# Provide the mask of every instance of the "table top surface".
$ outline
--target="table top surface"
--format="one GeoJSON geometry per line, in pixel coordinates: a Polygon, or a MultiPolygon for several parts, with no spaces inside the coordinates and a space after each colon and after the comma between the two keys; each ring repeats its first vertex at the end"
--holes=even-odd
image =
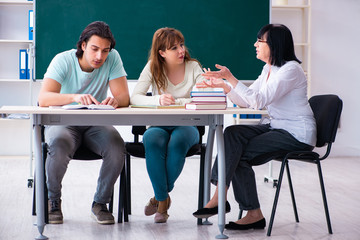
{"type": "Polygon", "coordinates": [[[28,114],[57,114],[68,115],[66,114],[75,115],[83,114],[100,115],[119,115],[123,114],[138,115],[150,114],[159,115],[204,115],[243,114],[267,114],[266,110],[256,110],[247,108],[229,107],[224,110],[197,110],[175,109],[162,109],[140,108],[134,108],[126,107],[118,108],[114,110],[90,110],[86,109],[68,110],[60,108],[39,107],[35,106],[2,106],[0,109],[0,113],[7,114],[19,113],[28,114]]]}

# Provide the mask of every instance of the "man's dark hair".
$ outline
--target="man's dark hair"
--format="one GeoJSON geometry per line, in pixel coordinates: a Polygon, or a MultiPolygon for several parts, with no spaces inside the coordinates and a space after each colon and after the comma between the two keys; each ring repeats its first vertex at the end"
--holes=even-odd
{"type": "Polygon", "coordinates": [[[100,21],[96,21],[91,23],[83,30],[83,31],[80,36],[79,40],[77,43],[77,49],[76,56],[80,59],[83,55],[82,44],[83,42],[87,43],[92,36],[95,35],[102,38],[108,39],[110,42],[110,50],[114,48],[116,43],[112,33],[109,26],[104,22],[100,21]]]}

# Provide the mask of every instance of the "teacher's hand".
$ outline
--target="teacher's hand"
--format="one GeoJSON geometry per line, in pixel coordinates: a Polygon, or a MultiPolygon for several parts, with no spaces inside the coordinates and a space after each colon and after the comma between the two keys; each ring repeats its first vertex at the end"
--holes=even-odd
{"type": "Polygon", "coordinates": [[[223,89],[226,94],[230,91],[231,91],[231,87],[223,80],[219,78],[210,78],[210,80],[209,81],[205,81],[197,83],[196,86],[198,88],[209,88],[207,87],[216,88],[223,88],[223,89]]]}
{"type": "Polygon", "coordinates": [[[204,81],[197,83],[196,82],[196,87],[199,88],[224,88],[226,84],[225,81],[220,78],[209,78],[209,80],[208,81],[204,81]]]}
{"type": "Polygon", "coordinates": [[[232,73],[230,71],[226,66],[222,66],[218,64],[216,64],[215,67],[221,70],[217,71],[210,71],[210,69],[204,69],[205,73],[201,74],[208,79],[213,78],[221,78],[229,80],[229,79],[234,78],[232,73]]]}

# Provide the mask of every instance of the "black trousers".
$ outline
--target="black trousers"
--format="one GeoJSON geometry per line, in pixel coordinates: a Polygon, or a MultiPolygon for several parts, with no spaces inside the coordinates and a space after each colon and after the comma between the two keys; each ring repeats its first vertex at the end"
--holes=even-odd
{"type": "MultiPolygon", "coordinates": [[[[293,151],[302,150],[311,150],[313,147],[299,141],[286,131],[281,129],[272,129],[269,124],[265,124],[261,125],[235,125],[227,127],[224,132],[225,155],[226,177],[226,186],[229,187],[232,181],[235,199],[239,204],[240,208],[244,210],[252,210],[260,208],[256,187],[255,174],[252,168],[251,160],[255,157],[267,153],[282,150],[289,150],[293,151]]],[[[211,182],[216,185],[218,180],[217,157],[212,170],[211,182]]]]}

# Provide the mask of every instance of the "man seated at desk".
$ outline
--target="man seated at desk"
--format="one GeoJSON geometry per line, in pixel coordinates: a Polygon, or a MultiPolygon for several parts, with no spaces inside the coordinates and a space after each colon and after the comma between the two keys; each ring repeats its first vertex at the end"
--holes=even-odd
{"type": "MultiPolygon", "coordinates": [[[[109,27],[106,23],[98,21],[89,24],[83,31],[77,44],[77,50],[74,49],[60,53],[52,60],[44,76],[44,80],[38,100],[41,107],[74,103],[87,104],[100,104],[111,105],[115,108],[129,106],[129,94],[126,75],[120,55],[114,48],[115,40],[109,27]],[[107,89],[110,88],[113,97],[107,97],[107,89]]],[[[80,145],[84,145],[103,158],[103,162],[101,167],[96,191],[92,205],[91,212],[99,224],[114,224],[114,218],[105,205],[110,202],[113,187],[124,165],[125,151],[124,142],[117,130],[112,126],[45,126],[45,140],[48,145],[48,153],[46,163],[47,182],[49,202],[49,223],[58,224],[64,222],[61,207],[61,183],[66,171],[69,162],[80,145]]]]}

